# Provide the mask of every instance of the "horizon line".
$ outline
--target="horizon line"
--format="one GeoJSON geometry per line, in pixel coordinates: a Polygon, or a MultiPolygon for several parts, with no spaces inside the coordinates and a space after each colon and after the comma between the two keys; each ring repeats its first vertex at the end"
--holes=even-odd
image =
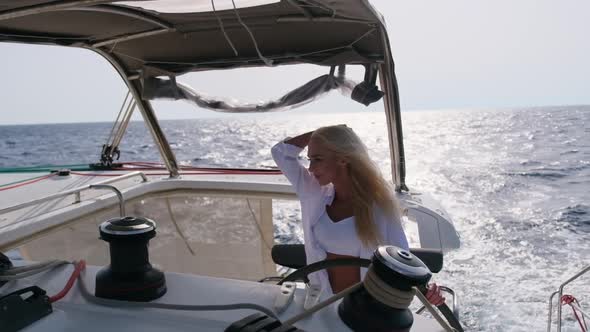
{"type": "MultiPolygon", "coordinates": [[[[409,109],[402,109],[400,113],[411,112],[439,112],[465,111],[518,110],[563,107],[563,108],[582,107],[590,107],[590,104],[565,104],[563,105],[548,105],[501,107],[484,107],[470,108],[466,107],[452,108],[409,109]]],[[[284,111],[257,113],[253,112],[241,113],[217,112],[209,110],[205,110],[208,114],[194,117],[167,119],[157,119],[158,122],[165,121],[194,120],[204,119],[207,120],[233,115],[246,116],[267,116],[278,113],[288,116],[295,115],[292,113],[284,113],[291,110],[284,111]]],[[[0,123],[0,127],[5,126],[47,125],[70,124],[86,124],[113,123],[114,121],[101,120],[97,121],[83,121],[61,122],[14,123],[0,123]]],[[[358,111],[332,111],[316,112],[304,111],[304,113],[317,115],[363,113],[367,111],[358,111]]],[[[141,117],[140,119],[131,119],[130,122],[145,122],[141,117]]]]}

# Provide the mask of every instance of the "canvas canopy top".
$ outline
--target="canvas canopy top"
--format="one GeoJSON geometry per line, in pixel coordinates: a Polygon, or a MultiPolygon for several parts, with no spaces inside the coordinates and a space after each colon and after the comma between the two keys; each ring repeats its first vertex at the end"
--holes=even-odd
{"type": "Polygon", "coordinates": [[[150,76],[180,74],[192,71],[250,66],[308,63],[324,65],[358,64],[383,62],[384,50],[381,32],[382,22],[380,16],[365,0],[305,0],[257,1],[263,5],[243,7],[253,0],[234,1],[236,8],[222,0],[116,1],[95,0],[61,1],[35,0],[9,0],[0,2],[0,41],[9,41],[95,48],[107,52],[123,66],[128,74],[142,70],[150,76]],[[188,4],[201,12],[177,12],[191,9],[188,4]]]}
{"type": "Polygon", "coordinates": [[[178,166],[174,155],[160,127],[148,98],[143,98],[144,82],[162,76],[172,78],[188,72],[258,66],[273,66],[304,63],[335,67],[350,64],[361,64],[373,70],[367,70],[372,82],[378,74],[386,114],[392,163],[392,176],[396,189],[405,190],[405,165],[397,83],[386,28],[381,15],[365,0],[166,0],[144,1],[80,0],[5,0],[0,2],[0,42],[14,42],[86,48],[96,52],[105,58],[114,66],[128,86],[170,172],[171,177],[178,177],[178,166]]]}

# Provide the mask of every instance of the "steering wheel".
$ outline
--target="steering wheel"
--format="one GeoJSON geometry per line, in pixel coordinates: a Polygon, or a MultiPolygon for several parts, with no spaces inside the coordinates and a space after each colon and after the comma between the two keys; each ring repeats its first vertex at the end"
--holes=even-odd
{"type": "MultiPolygon", "coordinates": [[[[362,258],[353,257],[351,258],[339,258],[319,261],[302,267],[296,270],[280,280],[277,284],[281,285],[285,282],[291,282],[301,280],[308,282],[308,275],[321,270],[338,266],[355,266],[368,268],[371,263],[371,260],[362,258]]],[[[458,319],[449,308],[446,303],[437,306],[440,312],[450,325],[455,329],[460,332],[464,331],[458,319]]],[[[423,294],[427,293],[425,287],[418,287],[423,294]]]]}

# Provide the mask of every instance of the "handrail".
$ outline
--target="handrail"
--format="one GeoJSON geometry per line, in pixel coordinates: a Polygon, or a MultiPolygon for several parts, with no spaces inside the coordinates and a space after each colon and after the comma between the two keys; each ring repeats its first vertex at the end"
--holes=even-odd
{"type": "MultiPolygon", "coordinates": [[[[446,286],[439,286],[439,287],[442,291],[446,292],[452,296],[452,311],[454,316],[458,319],[460,314],[459,311],[457,296],[455,292],[450,288],[446,286]]],[[[426,308],[426,306],[422,306],[422,307],[418,309],[415,313],[417,314],[421,314],[426,308]]]]}
{"type": "Polygon", "coordinates": [[[148,180],[147,176],[143,172],[135,171],[120,176],[95,183],[50,195],[37,199],[31,201],[8,207],[9,208],[0,209],[0,215],[25,208],[31,206],[39,204],[44,202],[74,194],[75,198],[74,204],[79,203],[81,202],[80,192],[91,189],[92,186],[108,184],[111,183],[116,182],[137,176],[141,176],[143,182],[147,182],[148,180]]]}
{"type": "Polygon", "coordinates": [[[569,279],[560,285],[559,290],[554,292],[550,295],[549,302],[549,308],[548,321],[547,332],[551,332],[552,308],[553,297],[557,294],[559,294],[558,301],[557,305],[558,305],[557,329],[558,332],[562,331],[561,330],[561,326],[562,310],[561,299],[563,295],[563,290],[565,286],[581,276],[589,271],[590,271],[590,265],[588,265],[569,279]]]}
{"type": "Polygon", "coordinates": [[[126,217],[125,206],[125,201],[123,196],[120,190],[114,186],[110,185],[100,184],[92,184],[94,185],[90,185],[90,189],[105,189],[114,191],[118,198],[119,202],[120,217],[122,218],[126,217]]]}

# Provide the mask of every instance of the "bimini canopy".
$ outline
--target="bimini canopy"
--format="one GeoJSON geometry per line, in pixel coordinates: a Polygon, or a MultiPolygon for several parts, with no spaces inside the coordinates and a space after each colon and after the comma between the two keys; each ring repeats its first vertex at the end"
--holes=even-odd
{"type": "MultiPolygon", "coordinates": [[[[361,64],[377,69],[384,97],[392,161],[392,174],[397,188],[405,188],[404,179],[405,175],[401,123],[399,115],[399,99],[387,34],[382,18],[366,0],[169,0],[147,1],[80,0],[2,0],[0,4],[0,41],[59,45],[92,49],[110,61],[126,81],[173,177],[178,175],[176,160],[148,102],[142,99],[143,81],[162,76],[171,78],[188,72],[230,68],[307,63],[334,67],[349,64],[361,64]]],[[[375,89],[371,85],[363,87],[364,93],[372,93],[375,89]]],[[[176,89],[175,98],[181,93],[188,96],[190,91],[176,89]]],[[[377,75],[375,69],[370,76],[377,75]]]]}
{"type": "Polygon", "coordinates": [[[221,68],[298,63],[333,65],[383,62],[384,54],[380,17],[365,0],[234,0],[235,8],[230,0],[105,1],[101,0],[56,1],[38,0],[9,0],[0,2],[0,41],[9,41],[98,48],[110,54],[124,67],[128,75],[141,72],[150,76],[175,75],[193,71],[221,68]]]}

